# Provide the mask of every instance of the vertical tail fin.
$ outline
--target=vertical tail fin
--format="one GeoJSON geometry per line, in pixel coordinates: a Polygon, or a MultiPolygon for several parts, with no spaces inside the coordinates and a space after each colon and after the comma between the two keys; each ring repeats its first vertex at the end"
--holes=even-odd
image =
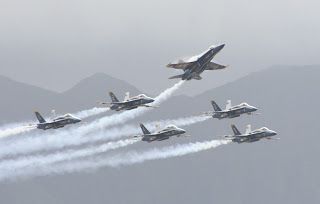
{"type": "Polygon", "coordinates": [[[111,98],[112,102],[119,102],[119,101],[116,97],[112,92],[109,92],[109,94],[111,98]]]}
{"type": "Polygon", "coordinates": [[[230,109],[232,106],[231,100],[227,100],[226,109],[230,109]]]}
{"type": "Polygon", "coordinates": [[[241,135],[241,133],[240,132],[234,124],[232,124],[231,127],[234,134],[235,135],[241,135]]]}
{"type": "Polygon", "coordinates": [[[251,128],[251,124],[248,124],[246,128],[246,132],[245,133],[247,134],[251,132],[252,131],[251,128]]]}
{"type": "Polygon", "coordinates": [[[146,134],[150,134],[150,131],[142,124],[140,124],[140,126],[144,135],[146,134]]]}
{"type": "Polygon", "coordinates": [[[40,123],[45,123],[46,122],[44,118],[41,116],[39,112],[35,112],[35,114],[40,123]]]}
{"type": "Polygon", "coordinates": [[[221,109],[217,104],[215,101],[211,101],[211,103],[213,107],[214,111],[221,111],[221,109]]]}
{"type": "Polygon", "coordinates": [[[130,98],[130,92],[126,92],[124,99],[124,101],[131,99],[130,98]]]}

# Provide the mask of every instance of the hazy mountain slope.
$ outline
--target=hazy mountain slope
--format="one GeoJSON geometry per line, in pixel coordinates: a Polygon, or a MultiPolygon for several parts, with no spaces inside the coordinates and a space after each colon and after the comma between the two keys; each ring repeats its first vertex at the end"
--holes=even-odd
{"type": "Polygon", "coordinates": [[[45,115],[50,115],[52,109],[55,109],[57,113],[74,112],[98,106],[97,101],[111,101],[107,93],[110,91],[114,91],[120,99],[123,99],[125,92],[130,91],[133,95],[140,92],[133,86],[123,81],[111,77],[105,74],[99,73],[82,80],[74,87],[63,93],[57,93],[26,84],[14,81],[5,77],[0,77],[0,90],[3,96],[0,101],[0,123],[16,121],[21,121],[27,119],[34,119],[33,111],[38,110],[45,115]]]}
{"type": "Polygon", "coordinates": [[[26,84],[14,81],[8,78],[0,76],[0,91],[2,96],[0,100],[0,111],[1,115],[0,118],[0,122],[11,121],[19,121],[20,118],[32,113],[32,111],[36,109],[40,109],[44,110],[45,107],[52,107],[53,101],[49,99],[53,99],[56,97],[56,93],[40,88],[26,84]]]}
{"type": "Polygon", "coordinates": [[[143,117],[132,121],[133,125],[143,120],[172,118],[204,111],[213,110],[208,100],[215,99],[223,108],[227,99],[232,99],[234,104],[245,101],[260,108],[261,115],[247,116],[230,120],[210,120],[186,128],[192,136],[188,138],[174,138],[165,142],[147,144],[142,143],[117,151],[122,152],[135,149],[141,151],[155,147],[159,147],[192,141],[203,141],[231,133],[229,125],[234,122],[243,132],[246,124],[251,123],[254,128],[266,126],[278,132],[281,140],[277,141],[263,141],[251,144],[231,144],[212,150],[179,158],[148,162],[131,166],[116,168],[104,168],[96,172],[69,174],[36,178],[2,184],[0,188],[1,202],[6,203],[75,203],[79,204],[92,203],[183,203],[187,204],[198,203],[229,203],[254,204],[285,203],[283,204],[320,203],[320,190],[319,177],[320,166],[318,161],[320,138],[318,134],[320,130],[318,124],[320,111],[316,108],[320,102],[319,91],[319,81],[320,71],[319,67],[274,67],[274,68],[253,74],[221,87],[209,91],[192,98],[183,96],[174,97],[163,104],[160,108],[152,110],[143,117]]]}
{"type": "Polygon", "coordinates": [[[79,108],[90,108],[97,105],[97,101],[111,101],[108,93],[112,90],[119,100],[122,100],[124,97],[126,92],[128,92],[132,95],[140,93],[138,89],[124,81],[114,78],[102,73],[97,73],[87,78],[82,80],[76,85],[67,91],[61,94],[60,99],[61,97],[61,105],[60,103],[61,109],[65,105],[65,101],[69,101],[70,105],[67,106],[68,110],[73,111],[79,110],[79,108]],[[72,106],[73,103],[75,107],[72,106]]]}

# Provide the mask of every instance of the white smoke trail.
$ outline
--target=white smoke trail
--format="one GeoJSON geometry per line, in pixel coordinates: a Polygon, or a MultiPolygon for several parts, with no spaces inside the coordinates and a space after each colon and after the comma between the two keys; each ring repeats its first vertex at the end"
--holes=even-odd
{"type": "Polygon", "coordinates": [[[162,127],[172,124],[178,126],[186,126],[201,122],[205,121],[211,118],[211,116],[199,115],[197,116],[182,117],[177,119],[173,119],[163,120],[146,123],[147,126],[156,126],[158,125],[162,127]]]}
{"type": "MultiPolygon", "coordinates": [[[[102,157],[97,157],[89,160],[85,160],[66,162],[50,166],[47,166],[40,163],[35,163],[36,165],[29,168],[24,167],[23,169],[12,171],[11,167],[7,168],[3,171],[0,171],[0,180],[11,178],[12,179],[22,177],[38,176],[43,175],[59,174],[76,172],[80,172],[86,170],[95,170],[99,168],[107,166],[112,167],[116,167],[130,165],[152,160],[167,159],[167,158],[184,156],[185,155],[199,152],[218,147],[218,146],[230,143],[230,141],[224,140],[210,140],[212,141],[199,142],[186,144],[182,144],[161,148],[155,148],[147,151],[141,152],[132,151],[125,154],[120,154],[106,158],[102,157]]],[[[102,149],[97,149],[95,150],[89,150],[96,153],[97,153],[102,149]]]]}
{"type": "Polygon", "coordinates": [[[93,116],[103,113],[110,110],[110,108],[104,107],[94,107],[94,108],[86,110],[80,111],[74,114],[77,117],[81,119],[83,119],[93,116]]]}
{"type": "MultiPolygon", "coordinates": [[[[131,139],[121,140],[107,143],[97,146],[76,150],[68,150],[56,153],[45,155],[40,155],[28,156],[17,159],[5,160],[0,163],[0,179],[4,172],[14,172],[19,170],[23,170],[26,168],[33,168],[37,169],[40,166],[44,166],[58,162],[64,161],[68,161],[74,159],[78,159],[78,158],[90,156],[108,151],[131,145],[141,140],[137,138],[133,138],[131,139]]],[[[6,174],[8,177],[8,173],[6,174]]]]}
{"type": "MultiPolygon", "coordinates": [[[[0,158],[6,156],[10,155],[14,155],[24,153],[28,153],[36,151],[58,149],[70,146],[82,145],[82,144],[121,138],[125,136],[131,136],[141,134],[141,130],[140,127],[132,125],[123,125],[125,126],[110,128],[110,129],[97,132],[97,133],[84,136],[78,135],[66,135],[63,137],[58,137],[58,135],[50,135],[43,137],[40,135],[36,137],[28,137],[23,140],[11,141],[7,143],[3,143],[0,147],[0,158]]],[[[191,125],[200,122],[204,121],[210,118],[206,116],[193,116],[189,117],[186,117],[175,119],[150,122],[145,123],[146,127],[151,131],[155,131],[157,129],[157,125],[163,127],[167,125],[172,124],[176,125],[180,127],[191,125]]]]}
{"type": "Polygon", "coordinates": [[[174,85],[174,86],[167,89],[158,96],[155,99],[154,105],[158,105],[166,100],[177,90],[183,85],[185,81],[181,80],[179,82],[174,85]]]}
{"type": "MultiPolygon", "coordinates": [[[[97,168],[104,166],[119,167],[117,166],[129,165],[138,163],[142,163],[146,161],[153,160],[164,159],[174,157],[183,156],[188,154],[195,153],[218,147],[218,146],[230,143],[230,141],[224,140],[210,140],[212,141],[198,142],[193,143],[171,146],[158,149],[157,148],[141,153],[133,151],[123,155],[119,155],[106,159],[95,160],[96,164],[88,168],[97,168]]],[[[73,167],[80,167],[79,169],[87,168],[87,164],[91,163],[91,161],[87,162],[88,161],[82,162],[81,161],[73,164],[72,163],[73,167]]],[[[67,168],[71,170],[70,166],[67,168]]]]}
{"type": "MultiPolygon", "coordinates": [[[[36,125],[30,125],[28,126],[26,125],[28,122],[22,122],[20,123],[10,124],[0,127],[0,138],[6,137],[14,135],[28,132],[32,130],[36,129],[36,125]]],[[[109,110],[109,108],[100,108],[94,107],[94,108],[86,110],[80,111],[74,114],[75,116],[81,118],[79,119],[84,119],[88,117],[94,116],[100,114],[109,110]]],[[[31,124],[35,124],[35,122],[30,122],[28,123],[31,124]]]]}
{"type": "MultiPolygon", "coordinates": [[[[89,142],[95,142],[108,139],[109,138],[115,139],[121,137],[121,136],[137,134],[141,131],[137,126],[128,125],[121,128],[114,128],[104,133],[83,138],[82,141],[78,140],[76,145],[80,145],[89,142]]],[[[198,116],[189,117],[181,118],[174,120],[165,120],[154,122],[146,123],[152,128],[148,128],[153,132],[156,128],[155,124],[160,124],[163,126],[170,124],[175,124],[181,126],[189,125],[206,120],[207,118],[202,117],[198,116]]],[[[100,147],[93,147],[99,149],[105,149],[106,147],[111,148],[121,147],[126,144],[134,144],[133,139],[128,139],[126,140],[122,140],[114,142],[109,142],[105,144],[100,147]]],[[[20,158],[17,159],[13,159],[11,163],[14,162],[24,164],[26,163],[26,161],[30,162],[35,160],[37,164],[39,161],[39,156],[28,156],[20,158]]],[[[59,141],[64,143],[68,141],[69,146],[75,145],[74,141],[71,137],[70,140],[59,141]]],[[[72,157],[72,151],[66,151],[65,155],[68,155],[62,158],[74,158],[72,157]]],[[[43,158],[52,156],[54,161],[57,157],[55,153],[48,155],[43,157],[43,158]]],[[[63,153],[58,153],[58,159],[62,157],[63,153]]],[[[91,149],[86,150],[82,150],[82,152],[86,151],[93,152],[91,149]]],[[[0,162],[0,170],[3,165],[0,162]]],[[[10,166],[7,161],[7,166],[10,166]]]]}
{"type": "Polygon", "coordinates": [[[5,128],[1,130],[0,131],[0,138],[2,138],[14,135],[28,132],[32,130],[36,129],[36,126],[32,125],[30,126],[21,126],[9,128],[5,128]]]}

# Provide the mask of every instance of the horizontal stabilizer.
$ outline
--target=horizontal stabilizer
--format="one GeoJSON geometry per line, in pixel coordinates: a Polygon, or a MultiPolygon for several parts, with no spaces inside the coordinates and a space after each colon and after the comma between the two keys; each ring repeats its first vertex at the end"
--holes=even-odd
{"type": "Polygon", "coordinates": [[[183,76],[183,74],[179,75],[173,76],[168,79],[171,79],[182,78],[183,76]]]}
{"type": "Polygon", "coordinates": [[[102,105],[106,107],[111,107],[112,105],[112,103],[106,102],[97,101],[97,104],[102,105]]]}
{"type": "Polygon", "coordinates": [[[201,80],[203,78],[199,75],[195,75],[191,78],[197,80],[201,80]]]}

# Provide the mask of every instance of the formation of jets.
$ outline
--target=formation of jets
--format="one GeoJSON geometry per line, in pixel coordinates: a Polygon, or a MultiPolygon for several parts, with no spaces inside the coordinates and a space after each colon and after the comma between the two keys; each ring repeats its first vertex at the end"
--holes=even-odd
{"type": "MultiPolygon", "coordinates": [[[[222,44],[217,46],[212,46],[206,51],[187,60],[180,60],[176,63],[170,63],[166,67],[183,70],[183,74],[170,77],[169,79],[174,79],[179,78],[182,80],[189,80],[193,79],[198,80],[202,79],[200,75],[206,70],[219,70],[227,67],[210,61],[224,48],[225,44],[222,44]]],[[[100,102],[100,104],[106,106],[115,111],[125,111],[135,109],[139,107],[157,107],[152,104],[156,100],[143,94],[132,97],[127,92],[123,101],[118,100],[114,93],[110,92],[109,93],[112,102],[100,102]]],[[[238,117],[244,114],[251,115],[259,109],[244,102],[233,107],[228,99],[226,107],[223,111],[215,101],[211,101],[214,111],[205,113],[205,115],[221,120],[222,119],[230,119],[238,117]]],[[[278,133],[265,127],[251,131],[251,126],[249,125],[245,133],[242,135],[235,125],[231,125],[234,134],[232,135],[224,136],[224,139],[237,143],[250,143],[258,141],[262,139],[271,139],[278,133]]],[[[152,133],[141,123],[142,135],[133,136],[139,138],[143,141],[149,142],[166,140],[173,136],[179,136],[184,135],[186,131],[174,125],[169,125],[162,129],[152,133]]],[[[54,118],[53,120],[47,122],[40,114],[39,112],[35,112],[36,116],[39,121],[36,125],[38,129],[44,130],[61,128],[67,125],[81,122],[81,119],[69,114],[54,118]]]]}

